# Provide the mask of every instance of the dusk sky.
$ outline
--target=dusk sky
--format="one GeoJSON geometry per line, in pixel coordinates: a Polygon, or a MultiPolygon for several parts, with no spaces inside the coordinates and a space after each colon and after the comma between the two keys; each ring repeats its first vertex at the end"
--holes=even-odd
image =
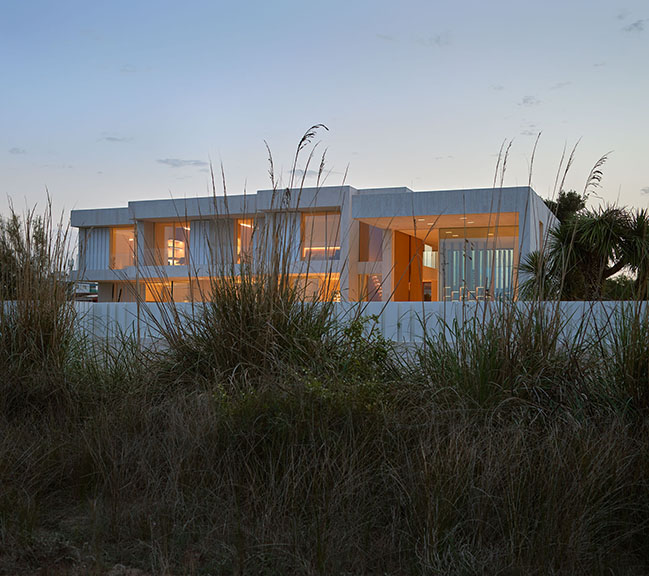
{"type": "Polygon", "coordinates": [[[649,205],[649,1],[597,1],[359,1],[300,2],[114,1],[109,2],[4,0],[0,20],[1,103],[0,112],[0,213],[5,213],[9,196],[18,208],[44,202],[46,186],[58,209],[113,207],[138,199],[202,196],[208,193],[208,163],[223,164],[230,194],[269,187],[264,139],[271,146],[278,169],[286,175],[299,136],[312,124],[324,123],[330,130],[319,134],[328,157],[328,185],[347,183],[356,187],[407,186],[417,190],[491,186],[499,148],[504,140],[514,139],[504,183],[517,186],[528,183],[529,160],[536,135],[542,132],[533,175],[533,186],[543,198],[551,194],[562,150],[581,140],[566,186],[581,191],[590,168],[604,153],[611,152],[598,193],[604,201],[642,207],[649,205]]]}

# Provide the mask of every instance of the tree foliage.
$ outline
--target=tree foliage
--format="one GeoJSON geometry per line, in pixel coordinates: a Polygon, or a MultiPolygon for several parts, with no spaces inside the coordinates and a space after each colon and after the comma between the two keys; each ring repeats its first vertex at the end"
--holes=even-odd
{"type": "Polygon", "coordinates": [[[565,191],[561,189],[556,200],[547,199],[543,201],[560,222],[566,221],[572,218],[586,207],[587,196],[580,194],[573,190],[565,191]]]}
{"type": "Polygon", "coordinates": [[[521,296],[528,298],[575,300],[599,300],[605,298],[646,299],[648,295],[649,279],[649,213],[645,210],[634,211],[612,206],[597,209],[585,210],[579,200],[585,198],[571,192],[560,195],[554,206],[560,223],[550,231],[545,245],[541,250],[529,254],[519,267],[522,275],[521,296]],[[633,282],[619,282],[611,279],[622,270],[634,275],[633,282]]]}
{"type": "Polygon", "coordinates": [[[43,270],[47,268],[47,240],[42,218],[36,216],[32,217],[30,226],[26,229],[17,213],[12,213],[7,219],[0,218],[0,292],[3,300],[13,300],[18,296],[20,275],[24,274],[26,270],[43,270]]]}

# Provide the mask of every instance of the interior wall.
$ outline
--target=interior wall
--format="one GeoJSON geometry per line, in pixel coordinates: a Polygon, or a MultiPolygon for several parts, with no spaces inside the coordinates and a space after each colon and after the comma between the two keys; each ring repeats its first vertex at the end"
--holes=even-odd
{"type": "Polygon", "coordinates": [[[393,301],[423,301],[423,250],[424,242],[420,239],[395,230],[393,238],[393,301]]]}
{"type": "Polygon", "coordinates": [[[410,264],[409,275],[409,301],[423,301],[423,253],[424,241],[418,238],[410,236],[409,257],[410,264]]]}
{"type": "Polygon", "coordinates": [[[409,301],[408,276],[409,249],[410,243],[409,236],[401,232],[394,230],[393,235],[393,301],[409,301]]]}

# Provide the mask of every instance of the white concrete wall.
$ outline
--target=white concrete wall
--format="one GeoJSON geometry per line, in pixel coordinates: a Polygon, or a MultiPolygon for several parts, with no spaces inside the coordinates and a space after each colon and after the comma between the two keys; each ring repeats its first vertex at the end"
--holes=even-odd
{"type": "Polygon", "coordinates": [[[214,222],[207,220],[192,220],[190,223],[190,237],[189,242],[190,264],[192,268],[204,266],[209,266],[213,263],[211,253],[215,243],[215,237],[214,222]]]}
{"type": "Polygon", "coordinates": [[[79,238],[79,245],[81,245],[79,266],[80,270],[100,270],[109,268],[110,242],[110,228],[81,228],[79,238]]]}
{"type": "MultiPolygon", "coordinates": [[[[425,334],[434,335],[444,330],[450,335],[450,328],[456,323],[461,325],[474,322],[483,323],[494,313],[498,313],[500,304],[479,302],[391,302],[350,303],[341,302],[333,306],[341,319],[351,318],[360,310],[364,317],[376,317],[375,329],[387,339],[395,342],[414,344],[421,343],[425,334]]],[[[109,302],[105,303],[75,303],[79,314],[78,328],[91,338],[112,338],[120,334],[135,336],[139,333],[142,339],[159,339],[158,324],[166,313],[171,309],[169,304],[142,304],[127,302],[118,303],[109,302]]],[[[561,318],[563,339],[569,342],[582,328],[592,334],[608,334],[616,315],[624,308],[633,305],[625,302],[560,302],[558,310],[561,318]]],[[[175,303],[176,308],[185,322],[190,322],[193,316],[200,313],[202,303],[175,303]]],[[[544,304],[545,311],[551,316],[557,309],[557,303],[549,302],[544,304]]],[[[513,304],[522,311],[526,311],[530,305],[527,301],[513,304]]],[[[647,312],[646,302],[643,311],[647,312]]]]}
{"type": "Polygon", "coordinates": [[[235,220],[228,218],[220,218],[213,221],[214,233],[214,238],[212,246],[212,255],[214,259],[213,263],[217,272],[220,270],[228,270],[232,263],[236,253],[235,220]]]}
{"type": "MultiPolygon", "coordinates": [[[[361,267],[357,261],[358,223],[354,218],[409,215],[413,213],[432,214],[463,214],[469,206],[472,212],[505,211],[519,213],[521,257],[538,247],[538,221],[543,220],[546,234],[554,220],[540,198],[527,187],[413,192],[406,188],[393,188],[358,190],[348,186],[334,186],[293,191],[285,206],[280,204],[281,191],[261,190],[255,195],[214,198],[210,197],[178,200],[159,200],[130,202],[128,208],[72,211],[72,226],[80,226],[80,276],[90,281],[109,282],[117,278],[109,269],[110,228],[85,228],[85,226],[114,226],[137,222],[138,262],[141,274],[156,275],[154,252],[154,219],[189,219],[191,223],[190,249],[192,272],[203,276],[211,270],[229,269],[236,246],[234,231],[235,217],[264,216],[266,221],[282,220],[293,234],[290,242],[292,249],[293,273],[304,272],[304,264],[300,258],[300,210],[315,209],[320,210],[341,209],[341,260],[327,263],[312,262],[310,272],[315,273],[340,272],[342,299],[354,300],[357,294],[357,277],[361,267]]],[[[383,261],[377,272],[383,274],[383,298],[387,300],[392,292],[392,231],[385,231],[383,261]]],[[[119,279],[135,280],[137,274],[133,266],[120,272],[119,279]]],[[[171,276],[181,276],[185,273],[180,268],[170,271],[171,276]]]]}
{"type": "Polygon", "coordinates": [[[138,258],[137,259],[139,266],[152,266],[156,265],[155,248],[155,223],[147,221],[136,221],[136,231],[137,235],[136,240],[138,258]]]}

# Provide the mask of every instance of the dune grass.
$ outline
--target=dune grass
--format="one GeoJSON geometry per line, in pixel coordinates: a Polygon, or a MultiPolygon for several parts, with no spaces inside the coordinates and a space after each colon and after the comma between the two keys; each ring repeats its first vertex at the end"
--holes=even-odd
{"type": "MultiPolygon", "coordinates": [[[[467,343],[465,355],[451,369],[443,351],[423,366],[415,361],[395,379],[345,380],[334,373],[270,379],[262,386],[252,386],[237,375],[226,382],[215,379],[170,379],[169,367],[153,356],[113,355],[92,373],[88,362],[68,375],[69,385],[80,386],[92,376],[94,385],[63,410],[55,404],[26,419],[0,414],[0,570],[9,573],[57,564],[64,573],[107,573],[118,563],[154,574],[364,574],[368,573],[529,574],[643,574],[649,564],[649,443],[644,412],[623,402],[626,383],[601,380],[597,398],[584,398],[572,388],[584,385],[576,372],[562,380],[549,376],[540,393],[530,384],[521,391],[513,383],[530,377],[520,367],[504,378],[501,371],[484,368],[482,356],[467,343]],[[496,389],[492,396],[482,396],[469,384],[472,375],[483,377],[496,389]]],[[[503,344],[493,331],[489,351],[503,344]]]]}
{"type": "Polygon", "coordinates": [[[160,324],[165,346],[146,349],[124,335],[107,343],[85,342],[75,333],[62,271],[67,260],[67,235],[29,216],[12,237],[30,255],[34,230],[45,230],[48,242],[38,266],[21,266],[11,285],[3,279],[0,337],[3,376],[0,406],[0,574],[480,574],[646,574],[649,568],[648,308],[629,304],[602,335],[577,328],[569,342],[562,338],[562,322],[552,305],[532,302],[526,309],[502,304],[489,320],[451,326],[409,355],[370,333],[361,318],[335,318],[332,306],[306,300],[297,283],[282,282],[282,256],[270,267],[222,277],[210,287],[211,302],[197,308],[192,324],[176,323],[173,308],[160,324]]]}

